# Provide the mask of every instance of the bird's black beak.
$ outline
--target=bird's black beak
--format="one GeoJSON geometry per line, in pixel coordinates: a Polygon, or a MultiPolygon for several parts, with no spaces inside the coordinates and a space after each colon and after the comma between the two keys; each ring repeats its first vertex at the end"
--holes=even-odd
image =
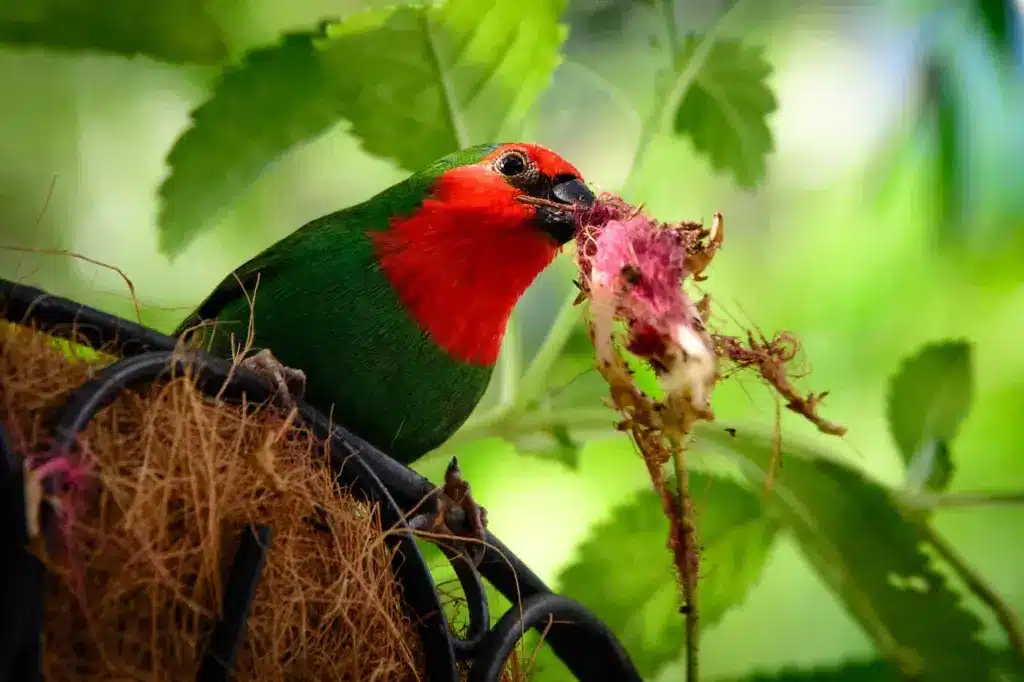
{"type": "Polygon", "coordinates": [[[595,196],[591,190],[580,180],[575,178],[554,185],[552,189],[552,194],[555,200],[569,204],[580,204],[587,207],[592,206],[595,200],[595,196]]]}
{"type": "Polygon", "coordinates": [[[550,196],[544,197],[556,203],[565,204],[565,209],[558,208],[548,205],[538,205],[536,209],[536,219],[540,226],[560,245],[567,243],[574,237],[576,226],[576,214],[570,209],[575,205],[586,207],[592,206],[596,198],[592,191],[580,180],[576,178],[558,181],[550,187],[550,196]]]}

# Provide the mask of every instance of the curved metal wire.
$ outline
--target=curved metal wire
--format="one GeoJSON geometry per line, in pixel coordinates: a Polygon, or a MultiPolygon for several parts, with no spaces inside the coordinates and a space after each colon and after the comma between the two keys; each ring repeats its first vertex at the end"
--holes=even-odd
{"type": "Polygon", "coordinates": [[[0,424],[0,504],[3,508],[0,518],[0,556],[6,560],[0,562],[0,680],[24,680],[33,682],[41,679],[41,660],[40,641],[45,593],[45,570],[42,564],[28,549],[29,541],[25,516],[24,490],[21,463],[2,424],[0,424]]]}
{"type": "Polygon", "coordinates": [[[487,632],[490,624],[489,604],[480,575],[464,556],[444,545],[439,546],[452,566],[462,589],[467,606],[469,625],[465,637],[451,636],[456,656],[461,660],[471,660],[476,656],[476,652],[487,632]]]}
{"type": "MultiPolygon", "coordinates": [[[[455,659],[470,662],[470,682],[498,682],[509,654],[527,628],[547,629],[546,641],[580,682],[638,682],[642,680],[619,641],[593,613],[572,599],[556,595],[510,550],[489,532],[483,560],[477,570],[442,545],[442,550],[453,565],[467,601],[470,624],[465,639],[453,636],[429,570],[410,532],[387,534],[386,539],[396,551],[391,566],[422,640],[429,682],[453,682],[459,678],[455,659]],[[489,629],[489,612],[481,575],[515,605],[489,629]]],[[[69,394],[53,422],[53,455],[76,447],[77,437],[99,410],[112,402],[121,391],[189,372],[203,392],[235,403],[244,395],[251,404],[272,400],[273,392],[260,376],[200,351],[179,349],[176,339],[34,288],[0,279],[0,308],[8,321],[34,325],[41,330],[122,356],[69,394]]],[[[11,577],[1,585],[22,585],[21,589],[0,591],[0,681],[38,679],[39,645],[45,578],[41,564],[25,550],[24,510],[20,462],[0,428],[0,474],[12,493],[2,497],[13,506],[0,522],[9,531],[0,536],[10,551],[0,550],[1,557],[17,557],[16,548],[36,564],[6,562],[11,577]],[[32,635],[17,641],[10,634],[23,632],[32,635]]],[[[437,495],[437,488],[425,478],[390,457],[302,401],[298,406],[300,418],[326,446],[327,460],[340,483],[379,505],[382,527],[408,529],[403,512],[437,495]]],[[[240,547],[226,592],[235,596],[219,622],[220,640],[210,642],[201,668],[217,672],[199,679],[227,679],[263,562],[271,529],[254,530],[265,542],[240,547]]]]}
{"type": "Polygon", "coordinates": [[[548,641],[556,631],[560,649],[580,654],[580,660],[587,659],[587,676],[581,679],[595,680],[602,679],[612,680],[635,679],[618,675],[631,666],[627,653],[604,624],[597,620],[589,610],[570,598],[547,592],[532,594],[508,610],[486,635],[479,648],[468,678],[468,682],[491,682],[499,679],[506,662],[525,630],[531,628],[542,629],[549,624],[548,641]],[[608,647],[593,647],[594,642],[607,642],[608,647]],[[568,623],[568,627],[557,630],[557,623],[568,623]]]}
{"type": "Polygon", "coordinates": [[[271,537],[271,527],[263,525],[254,527],[246,525],[242,530],[239,544],[232,564],[223,598],[222,614],[211,635],[197,675],[197,682],[228,682],[231,677],[238,648],[242,639],[246,622],[270,545],[271,537]]]}

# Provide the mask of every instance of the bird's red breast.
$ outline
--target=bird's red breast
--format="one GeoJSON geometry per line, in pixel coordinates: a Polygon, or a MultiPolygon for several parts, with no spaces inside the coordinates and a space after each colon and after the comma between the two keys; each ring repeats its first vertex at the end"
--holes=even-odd
{"type": "Polygon", "coordinates": [[[477,364],[492,365],[497,359],[507,322],[516,303],[540,272],[552,261],[561,246],[550,236],[532,224],[535,206],[518,200],[524,193],[494,169],[493,161],[510,150],[521,151],[545,177],[580,177],[576,168],[550,150],[535,144],[520,143],[501,145],[475,163],[455,167],[441,174],[418,210],[410,216],[391,219],[389,229],[372,234],[380,267],[412,317],[440,347],[457,360],[477,364]]]}

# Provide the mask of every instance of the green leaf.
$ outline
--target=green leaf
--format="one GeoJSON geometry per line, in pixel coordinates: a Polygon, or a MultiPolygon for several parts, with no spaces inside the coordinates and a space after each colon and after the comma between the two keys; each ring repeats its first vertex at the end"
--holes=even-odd
{"type": "Polygon", "coordinates": [[[566,0],[494,0],[453,0],[431,7],[405,6],[365,11],[338,23],[325,24],[321,33],[287,36],[281,45],[252,52],[239,67],[226,74],[209,101],[194,112],[194,126],[181,137],[170,154],[171,175],[161,190],[160,245],[164,254],[177,254],[261,174],[266,166],[294,145],[317,136],[338,121],[346,118],[368,152],[414,170],[470,144],[495,141],[512,130],[547,85],[558,60],[567,29],[557,22],[566,0]]]}
{"type": "Polygon", "coordinates": [[[324,46],[325,64],[339,75],[340,95],[347,101],[346,116],[369,153],[392,160],[413,171],[448,153],[472,144],[493,142],[524,116],[547,85],[560,59],[559,50],[568,32],[558,21],[566,6],[566,0],[451,0],[428,9],[401,8],[384,17],[362,16],[373,30],[346,21],[328,30],[331,42],[324,46]]]}
{"type": "Polygon", "coordinates": [[[159,245],[163,254],[176,255],[234,199],[256,179],[270,162],[295,144],[320,134],[336,123],[342,113],[340,105],[334,98],[314,47],[312,33],[285,34],[280,44],[248,52],[241,64],[225,71],[211,98],[192,113],[193,124],[177,141],[166,160],[172,172],[160,188],[159,245]]]}
{"type": "MultiPolygon", "coordinates": [[[[761,48],[730,39],[720,39],[715,42],[676,111],[674,119],[674,131],[681,135],[689,136],[696,150],[706,155],[717,172],[730,171],[740,187],[751,188],[761,182],[765,174],[767,156],[773,149],[773,141],[767,118],[777,107],[777,102],[767,82],[772,70],[761,48]]],[[[685,39],[679,57],[681,65],[693,58],[703,37],[691,34],[685,39]]]]}
{"type": "Polygon", "coordinates": [[[89,50],[126,56],[143,55],[164,61],[215,64],[227,59],[228,51],[221,29],[206,12],[204,0],[161,0],[157,2],[140,2],[136,0],[11,0],[0,3],[0,42],[26,46],[65,50],[89,50]]]}
{"type": "MultiPolygon", "coordinates": [[[[675,570],[667,547],[668,523],[661,510],[659,499],[653,491],[643,491],[630,501],[612,511],[608,520],[596,526],[579,548],[576,561],[562,572],[557,582],[561,591],[592,608],[622,640],[642,675],[654,675],[661,666],[679,657],[683,649],[683,620],[675,570]]],[[[704,548],[701,556],[700,609],[702,628],[717,623],[728,609],[742,602],[760,574],[779,525],[763,514],[757,497],[733,482],[693,472],[690,483],[700,527],[699,544],[704,548]]]]}
{"type": "MultiPolygon", "coordinates": [[[[923,548],[929,541],[921,526],[905,517],[888,491],[856,471],[829,460],[816,451],[784,442],[782,466],[776,473],[766,503],[771,513],[790,529],[810,563],[874,641],[881,655],[898,666],[905,677],[917,675],[932,682],[983,681],[993,679],[994,663],[992,654],[980,641],[981,621],[963,607],[961,594],[953,590],[931,564],[923,548]]],[[[773,454],[773,438],[753,435],[744,429],[735,438],[712,428],[701,427],[695,449],[721,450],[736,459],[753,485],[764,486],[773,454]]]]}
{"type": "Polygon", "coordinates": [[[908,480],[912,488],[919,488],[922,484],[933,490],[942,490],[948,483],[954,469],[949,452],[949,445],[967,414],[972,396],[971,347],[966,341],[948,341],[927,345],[907,359],[891,381],[888,399],[888,420],[890,431],[908,467],[908,480]]]}

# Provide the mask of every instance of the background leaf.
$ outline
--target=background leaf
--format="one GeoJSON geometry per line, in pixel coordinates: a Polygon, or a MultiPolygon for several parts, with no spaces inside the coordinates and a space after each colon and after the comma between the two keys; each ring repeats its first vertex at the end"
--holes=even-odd
{"type": "Polygon", "coordinates": [[[1005,56],[1013,60],[1017,59],[1013,22],[1018,20],[1017,16],[1019,12],[1016,0],[973,0],[972,4],[974,12],[995,48],[1005,56]]]}
{"type": "Polygon", "coordinates": [[[963,341],[950,341],[925,346],[905,361],[890,383],[887,411],[890,431],[908,468],[908,482],[913,489],[923,485],[934,490],[943,489],[950,479],[953,469],[948,447],[968,412],[972,395],[971,345],[963,341]]]}
{"type": "Polygon", "coordinates": [[[346,102],[345,114],[368,152],[393,160],[409,170],[417,170],[444,155],[470,144],[493,142],[524,115],[547,85],[560,59],[559,52],[568,30],[557,22],[566,5],[565,0],[498,0],[489,3],[476,0],[450,0],[428,9],[402,8],[384,13],[370,13],[331,27],[322,53],[325,64],[337,78],[338,93],[346,102]]]}
{"type": "MultiPolygon", "coordinates": [[[[774,145],[766,118],[777,109],[777,101],[767,83],[772,68],[761,48],[730,39],[716,40],[675,114],[674,129],[676,133],[689,136],[696,150],[706,155],[715,171],[729,171],[741,187],[750,188],[762,181],[766,170],[766,160],[774,145]]],[[[683,64],[692,58],[702,39],[700,35],[691,34],[685,39],[679,58],[683,64]]]]}
{"type": "Polygon", "coordinates": [[[239,66],[224,73],[211,98],[192,113],[193,125],[178,140],[166,160],[172,171],[161,187],[160,250],[166,254],[176,255],[235,198],[259,176],[269,162],[294,145],[322,133],[335,123],[342,114],[341,104],[333,96],[314,47],[312,34],[298,33],[285,35],[280,44],[249,52],[239,66]]]}
{"type": "MultiPolygon", "coordinates": [[[[642,675],[654,675],[659,667],[679,657],[683,648],[683,616],[679,613],[680,599],[675,573],[667,546],[668,525],[655,492],[643,490],[627,503],[611,510],[608,520],[594,527],[588,538],[580,545],[576,561],[563,570],[557,582],[560,590],[594,610],[622,640],[642,675]]],[[[705,629],[718,621],[728,609],[740,603],[759,577],[779,525],[763,514],[757,497],[733,482],[696,473],[690,478],[700,527],[701,562],[700,603],[701,624],[705,629]]]]}
{"type": "MultiPolygon", "coordinates": [[[[976,616],[963,608],[960,594],[951,589],[944,577],[935,570],[922,548],[928,541],[920,527],[903,516],[888,491],[857,472],[826,459],[812,450],[783,442],[783,465],[775,476],[766,507],[793,532],[806,557],[875,642],[882,656],[899,664],[904,675],[919,674],[930,682],[961,682],[968,679],[983,682],[994,678],[993,655],[978,639],[982,625],[976,616]]],[[[710,428],[701,428],[696,448],[708,447],[737,455],[747,477],[756,485],[764,485],[773,454],[772,439],[742,432],[734,438],[710,428]]]]}
{"type": "Polygon", "coordinates": [[[220,28],[207,13],[204,0],[161,0],[157,2],[139,2],[135,0],[11,0],[0,3],[0,41],[21,45],[58,49],[89,50],[131,56],[139,54],[163,61],[214,64],[224,60],[229,54],[220,28]]]}
{"type": "Polygon", "coordinates": [[[567,30],[556,22],[565,0],[499,0],[488,4],[471,0],[453,0],[434,7],[406,6],[360,12],[339,23],[325,24],[322,32],[288,35],[280,45],[252,51],[238,68],[227,72],[209,100],[193,113],[194,124],[178,141],[168,158],[172,173],[161,189],[160,246],[164,254],[176,255],[278,157],[294,145],[322,133],[339,120],[347,119],[367,150],[414,171],[469,144],[492,141],[525,113],[550,80],[567,30]]]}

